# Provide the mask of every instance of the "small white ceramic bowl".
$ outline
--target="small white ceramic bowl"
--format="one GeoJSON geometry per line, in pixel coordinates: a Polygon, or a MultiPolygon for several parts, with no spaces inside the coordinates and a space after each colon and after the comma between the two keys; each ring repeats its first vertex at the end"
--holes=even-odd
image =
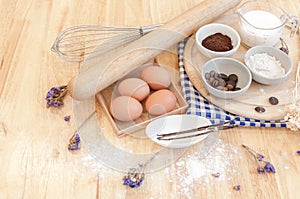
{"type": "Polygon", "coordinates": [[[201,75],[203,83],[205,87],[208,91],[211,94],[217,97],[225,99],[229,99],[234,98],[240,96],[246,92],[250,86],[252,80],[252,76],[250,70],[241,62],[235,59],[226,57],[217,57],[219,58],[214,58],[206,62],[203,66],[201,75]],[[240,90],[232,91],[225,91],[217,89],[210,85],[206,79],[205,76],[206,73],[211,71],[214,70],[218,73],[223,73],[227,75],[234,74],[238,75],[238,81],[236,87],[242,88],[240,90]]]}
{"type": "Polygon", "coordinates": [[[288,78],[288,77],[291,73],[292,69],[292,63],[288,55],[283,52],[280,50],[274,47],[268,46],[256,46],[251,48],[245,53],[244,59],[245,63],[251,72],[252,74],[253,80],[254,80],[259,83],[267,85],[272,85],[281,83],[288,78]],[[250,66],[247,64],[248,62],[249,57],[253,55],[259,53],[266,53],[271,56],[273,57],[280,62],[282,66],[285,70],[285,74],[279,77],[274,77],[266,76],[262,75],[255,70],[250,66]]]}
{"type": "Polygon", "coordinates": [[[240,45],[241,40],[239,35],[237,31],[231,27],[230,26],[218,23],[213,23],[202,26],[198,29],[195,36],[196,42],[198,48],[202,54],[209,58],[220,57],[224,57],[233,55],[238,49],[240,45]],[[222,33],[223,35],[227,35],[231,39],[233,47],[231,50],[222,52],[213,51],[206,48],[202,45],[202,41],[207,37],[216,33],[222,33]]]}

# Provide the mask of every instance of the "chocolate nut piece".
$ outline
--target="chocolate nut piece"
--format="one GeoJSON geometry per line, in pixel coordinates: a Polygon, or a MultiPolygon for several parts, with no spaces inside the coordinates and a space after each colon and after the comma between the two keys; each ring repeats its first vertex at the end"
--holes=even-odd
{"type": "Polygon", "coordinates": [[[219,80],[215,79],[212,84],[213,87],[215,88],[219,86],[219,80]]]}
{"type": "Polygon", "coordinates": [[[232,90],[235,91],[241,90],[241,88],[240,87],[236,87],[232,90]]]}
{"type": "Polygon", "coordinates": [[[211,70],[210,72],[210,76],[213,77],[214,77],[214,76],[216,72],[215,70],[211,70]]]}
{"type": "Polygon", "coordinates": [[[261,107],[255,107],[255,111],[256,111],[260,113],[261,113],[265,112],[265,108],[261,107]]]}
{"type": "Polygon", "coordinates": [[[209,83],[211,85],[212,85],[214,80],[216,80],[212,77],[210,77],[209,80],[208,84],[209,83]]]}
{"type": "Polygon", "coordinates": [[[236,82],[230,80],[227,82],[227,86],[230,85],[229,88],[230,86],[231,90],[235,89],[236,85],[236,82]]]}
{"type": "Polygon", "coordinates": [[[230,80],[229,79],[227,75],[223,73],[218,74],[220,75],[220,78],[226,81],[230,80]]]}
{"type": "Polygon", "coordinates": [[[215,79],[220,79],[220,74],[219,73],[215,73],[214,76],[215,79]]]}
{"type": "Polygon", "coordinates": [[[226,86],[230,92],[231,91],[235,88],[234,87],[232,84],[227,84],[226,86]]]}
{"type": "Polygon", "coordinates": [[[225,87],[226,85],[226,83],[224,79],[219,79],[219,84],[220,86],[225,87]]]}
{"type": "Polygon", "coordinates": [[[238,80],[238,76],[235,74],[230,74],[228,77],[229,81],[232,81],[237,82],[238,80]]]}
{"type": "Polygon", "coordinates": [[[225,87],[223,86],[220,86],[216,87],[216,89],[224,91],[225,87]]]}
{"type": "Polygon", "coordinates": [[[275,105],[276,105],[280,102],[279,101],[276,97],[270,97],[269,100],[270,104],[275,105]]]}
{"type": "Polygon", "coordinates": [[[205,73],[205,79],[209,80],[210,78],[210,73],[206,72],[208,73],[205,73]]]}

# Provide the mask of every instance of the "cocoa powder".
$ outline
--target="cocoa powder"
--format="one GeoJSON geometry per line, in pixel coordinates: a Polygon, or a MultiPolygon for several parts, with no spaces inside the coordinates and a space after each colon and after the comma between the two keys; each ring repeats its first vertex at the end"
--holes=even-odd
{"type": "Polygon", "coordinates": [[[202,45],[206,48],[213,51],[222,52],[228,51],[232,49],[233,49],[232,42],[230,37],[221,33],[216,33],[207,37],[202,41],[202,45]]]}

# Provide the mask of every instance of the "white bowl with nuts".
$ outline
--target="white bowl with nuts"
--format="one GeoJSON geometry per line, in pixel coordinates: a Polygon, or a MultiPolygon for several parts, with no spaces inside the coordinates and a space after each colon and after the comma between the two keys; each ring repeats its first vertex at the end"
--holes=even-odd
{"type": "Polygon", "coordinates": [[[234,98],[240,96],[246,92],[250,86],[252,80],[252,76],[250,70],[241,62],[237,60],[232,58],[222,57],[217,57],[219,58],[214,58],[206,62],[203,67],[201,75],[203,83],[208,92],[213,95],[217,97],[225,99],[229,99],[234,98]]]}

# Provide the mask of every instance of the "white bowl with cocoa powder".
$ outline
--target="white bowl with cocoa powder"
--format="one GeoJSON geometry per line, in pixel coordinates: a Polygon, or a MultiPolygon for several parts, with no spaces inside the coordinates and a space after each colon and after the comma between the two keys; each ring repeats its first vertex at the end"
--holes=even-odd
{"type": "Polygon", "coordinates": [[[199,50],[203,55],[209,58],[220,57],[224,57],[231,56],[235,53],[236,53],[240,45],[241,40],[239,35],[237,31],[233,28],[227,25],[218,23],[210,23],[199,28],[196,33],[195,36],[196,43],[199,50]]]}

